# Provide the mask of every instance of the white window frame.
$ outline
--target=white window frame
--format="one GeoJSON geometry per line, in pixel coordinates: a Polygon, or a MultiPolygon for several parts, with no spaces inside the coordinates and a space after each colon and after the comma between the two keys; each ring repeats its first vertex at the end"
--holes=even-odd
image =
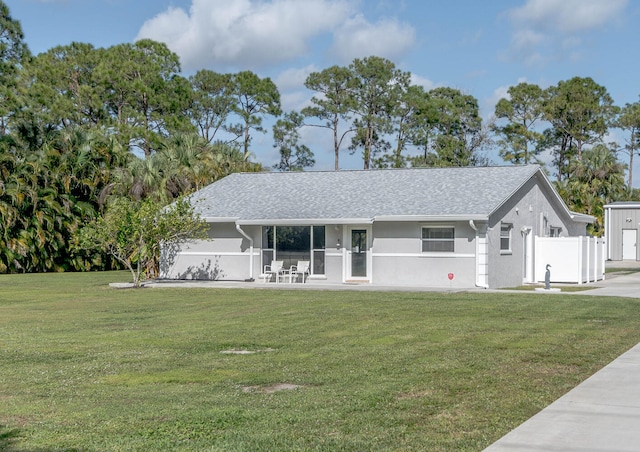
{"type": "Polygon", "coordinates": [[[437,253],[451,254],[455,253],[455,227],[448,225],[422,225],[421,228],[421,252],[424,254],[439,254],[437,253]],[[424,238],[424,231],[427,229],[449,229],[453,232],[451,238],[424,238]],[[443,250],[425,250],[425,244],[430,243],[446,243],[451,243],[451,250],[441,251],[443,250]]]}
{"type": "Polygon", "coordinates": [[[310,261],[310,265],[309,269],[310,275],[324,276],[326,272],[326,247],[314,249],[314,228],[319,226],[325,228],[325,236],[323,236],[323,241],[326,241],[326,225],[310,225],[305,224],[301,225],[263,225],[261,230],[263,239],[261,256],[263,269],[265,265],[271,264],[271,260],[277,259],[277,227],[294,227],[298,226],[303,227],[309,227],[310,231],[310,247],[309,251],[310,261]],[[264,241],[265,235],[264,230],[267,226],[272,228],[270,235],[273,243],[273,248],[266,248],[264,241]],[[315,273],[315,264],[317,259],[319,259],[320,252],[324,253],[322,258],[324,273],[315,273]],[[271,255],[272,259],[265,263],[265,252],[271,255]]]}
{"type": "Polygon", "coordinates": [[[562,232],[562,227],[552,226],[550,226],[549,229],[549,237],[560,237],[562,232]]]}
{"type": "Polygon", "coordinates": [[[311,235],[310,239],[311,251],[310,274],[313,275],[326,275],[326,225],[311,225],[311,235]],[[322,243],[324,243],[323,248],[314,248],[315,243],[314,228],[319,227],[325,228],[323,230],[322,243]],[[315,273],[315,263],[321,259],[322,263],[323,273],[315,273]],[[319,258],[320,253],[322,255],[322,259],[319,258]]]}
{"type": "Polygon", "coordinates": [[[512,238],[513,224],[511,223],[501,222],[500,227],[500,254],[512,254],[512,238]],[[507,239],[507,247],[503,249],[503,239],[507,239]],[[508,234],[503,235],[504,231],[508,234]]]}

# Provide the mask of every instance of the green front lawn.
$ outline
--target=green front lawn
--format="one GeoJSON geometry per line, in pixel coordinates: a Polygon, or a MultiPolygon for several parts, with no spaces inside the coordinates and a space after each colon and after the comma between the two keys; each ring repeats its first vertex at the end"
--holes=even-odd
{"type": "Polygon", "coordinates": [[[608,267],[604,270],[606,274],[612,273],[629,274],[640,272],[640,267],[608,267]]]}
{"type": "Polygon", "coordinates": [[[110,289],[107,282],[127,280],[126,273],[0,275],[0,450],[146,450],[286,451],[291,450],[481,450],[640,341],[640,300],[572,295],[541,295],[533,293],[415,293],[192,289],[110,289]]]}

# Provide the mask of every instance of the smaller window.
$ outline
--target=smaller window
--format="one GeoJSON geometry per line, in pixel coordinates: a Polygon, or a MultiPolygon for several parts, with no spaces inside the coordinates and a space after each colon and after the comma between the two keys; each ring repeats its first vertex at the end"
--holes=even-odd
{"type": "Polygon", "coordinates": [[[562,228],[561,227],[557,227],[551,226],[549,232],[550,237],[560,237],[562,230],[562,228]]]}
{"type": "Polygon", "coordinates": [[[422,252],[454,252],[454,227],[422,227],[422,252]]]}
{"type": "Polygon", "coordinates": [[[510,223],[501,223],[500,236],[500,251],[504,254],[511,253],[511,233],[514,226],[510,223]]]}

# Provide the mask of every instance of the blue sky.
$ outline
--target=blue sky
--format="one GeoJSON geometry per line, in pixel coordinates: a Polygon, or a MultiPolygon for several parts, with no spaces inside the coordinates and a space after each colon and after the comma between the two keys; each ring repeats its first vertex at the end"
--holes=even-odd
{"type": "MultiPolygon", "coordinates": [[[[347,65],[355,58],[377,55],[390,59],[399,68],[412,73],[415,83],[426,87],[451,86],[477,98],[484,118],[489,118],[498,99],[504,96],[509,86],[525,81],[546,87],[575,76],[590,77],[607,88],[617,105],[638,101],[640,93],[638,49],[640,41],[637,25],[640,15],[640,3],[629,0],[430,0],[134,0],[4,0],[15,19],[20,20],[28,47],[36,54],[73,41],[88,42],[97,47],[105,47],[146,37],[162,41],[180,56],[184,75],[189,75],[202,68],[226,73],[249,69],[263,77],[270,76],[279,87],[284,111],[298,110],[308,104],[310,95],[302,85],[307,75],[335,64],[347,65]]],[[[311,127],[304,139],[316,154],[316,169],[332,169],[331,136],[311,127]]],[[[269,134],[254,138],[255,159],[266,164],[274,164],[278,157],[269,134]]],[[[361,161],[345,152],[340,165],[345,168],[360,168],[361,161]]],[[[495,165],[503,163],[494,151],[486,154],[495,165]]],[[[610,139],[622,142],[624,137],[614,132],[610,139]]]]}

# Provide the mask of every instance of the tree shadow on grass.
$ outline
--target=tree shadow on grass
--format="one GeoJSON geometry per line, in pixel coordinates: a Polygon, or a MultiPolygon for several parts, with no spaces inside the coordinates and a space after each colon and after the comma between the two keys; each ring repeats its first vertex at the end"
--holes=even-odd
{"type": "Polygon", "coordinates": [[[13,447],[18,440],[21,434],[19,429],[10,429],[6,426],[0,424],[0,451],[11,451],[18,450],[13,448],[13,447]]]}
{"type": "Polygon", "coordinates": [[[12,429],[5,425],[0,424],[0,451],[5,452],[53,452],[54,450],[57,452],[61,451],[68,452],[78,452],[82,450],[74,448],[68,449],[50,449],[48,448],[44,449],[40,448],[34,449],[33,448],[25,449],[18,445],[19,439],[23,436],[21,430],[17,428],[12,429]]]}

